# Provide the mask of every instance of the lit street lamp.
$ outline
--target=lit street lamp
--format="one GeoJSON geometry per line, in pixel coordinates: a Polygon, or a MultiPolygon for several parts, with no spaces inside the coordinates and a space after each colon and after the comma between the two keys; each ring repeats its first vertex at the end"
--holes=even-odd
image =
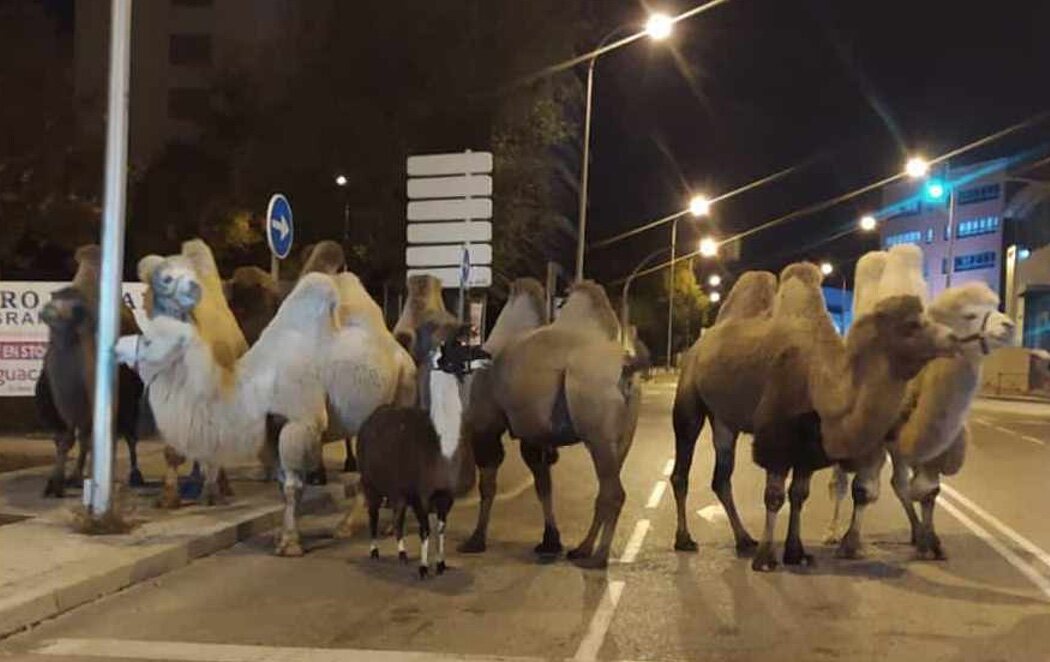
{"type": "Polygon", "coordinates": [[[928,175],[930,165],[924,158],[917,156],[911,158],[906,162],[905,171],[908,176],[913,179],[920,179],[928,175]]]}
{"type": "Polygon", "coordinates": [[[717,256],[719,247],[717,241],[711,237],[705,237],[700,240],[698,247],[700,255],[704,257],[713,257],[717,256]]]}
{"type": "Polygon", "coordinates": [[[697,195],[690,199],[689,208],[690,213],[695,217],[707,216],[710,212],[711,202],[705,195],[697,195]]]}
{"type": "Polygon", "coordinates": [[[713,274],[709,277],[708,282],[709,286],[714,287],[720,286],[722,278],[717,274],[713,274]]]}
{"type": "Polygon", "coordinates": [[[833,273],[834,269],[833,265],[829,262],[825,261],[820,264],[820,271],[825,277],[830,275],[833,273]]]}
{"type": "MultiPolygon", "coordinates": [[[[588,196],[589,162],[589,149],[593,100],[594,76],[596,64],[600,56],[624,44],[618,44],[607,50],[605,48],[609,41],[622,30],[622,25],[606,35],[598,44],[589,60],[585,96],[584,129],[582,141],[583,149],[579,192],[578,235],[575,277],[577,281],[583,280],[588,196]]],[[[664,14],[652,14],[649,19],[644,32],[652,39],[657,41],[667,38],[671,33],[674,19],[664,14]]]]}
{"type": "Polygon", "coordinates": [[[711,303],[717,303],[720,301],[721,297],[720,293],[717,291],[709,293],[708,298],[711,303]]]}
{"type": "Polygon", "coordinates": [[[872,215],[864,215],[859,221],[859,226],[862,231],[869,232],[873,231],[877,226],[877,222],[876,218],[872,215]]]}
{"type": "MultiPolygon", "coordinates": [[[[941,202],[948,195],[947,241],[948,239],[947,258],[945,268],[945,288],[951,288],[954,266],[954,248],[956,233],[955,225],[956,201],[956,196],[951,189],[950,170],[950,164],[946,162],[940,178],[932,178],[928,180],[923,188],[925,196],[932,201],[941,202]]],[[[925,167],[919,177],[926,177],[929,173],[929,165],[919,157],[913,157],[906,165],[906,172],[913,178],[912,171],[919,172],[919,168],[912,165],[916,161],[923,163],[925,167]]]]}
{"type": "Polygon", "coordinates": [[[335,182],[337,186],[344,187],[349,182],[346,176],[342,174],[338,174],[335,178],[335,182]]]}
{"type": "MultiPolygon", "coordinates": [[[[682,215],[680,214],[674,217],[671,228],[671,264],[669,272],[668,289],[668,311],[666,347],[667,351],[666,362],[669,370],[672,364],[672,335],[674,292],[674,264],[676,257],[677,224],[682,215]]],[[[705,195],[694,195],[689,202],[689,210],[693,217],[697,218],[708,215],[710,211],[710,201],[705,195]]]]}

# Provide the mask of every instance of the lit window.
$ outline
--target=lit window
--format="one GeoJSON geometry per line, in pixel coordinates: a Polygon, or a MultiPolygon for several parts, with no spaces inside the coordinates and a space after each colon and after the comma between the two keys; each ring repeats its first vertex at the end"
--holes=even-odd
{"type": "Polygon", "coordinates": [[[996,254],[993,250],[984,252],[958,256],[954,258],[954,271],[966,271],[993,268],[996,264],[996,254]]]}

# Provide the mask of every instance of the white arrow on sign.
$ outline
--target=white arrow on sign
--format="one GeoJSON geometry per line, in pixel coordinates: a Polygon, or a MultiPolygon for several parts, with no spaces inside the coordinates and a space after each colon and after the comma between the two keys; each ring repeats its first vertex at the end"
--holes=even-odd
{"type": "MultiPolygon", "coordinates": [[[[443,288],[458,288],[460,284],[461,271],[460,267],[437,267],[435,268],[407,269],[407,276],[411,277],[415,275],[431,275],[441,280],[443,288]]],[[[492,285],[492,272],[490,266],[471,266],[468,285],[475,288],[488,287],[492,285]]]]}
{"type": "Polygon", "coordinates": [[[452,175],[468,173],[490,173],[493,169],[493,157],[491,152],[462,152],[454,153],[408,156],[406,164],[407,173],[409,177],[421,176],[452,175]]]}
{"type": "Polygon", "coordinates": [[[279,217],[271,220],[271,227],[275,229],[279,232],[281,241],[285,239],[291,230],[290,225],[285,217],[279,217]]]}
{"type": "Polygon", "coordinates": [[[491,176],[487,175],[464,175],[451,177],[409,178],[407,185],[407,196],[411,199],[474,197],[482,197],[491,196],[493,184],[491,176]]]}
{"type": "Polygon", "coordinates": [[[407,204],[407,220],[412,221],[436,221],[470,219],[488,219],[492,217],[493,209],[492,200],[488,198],[476,198],[472,199],[455,199],[412,201],[407,204]]]}
{"type": "Polygon", "coordinates": [[[462,221],[454,222],[410,223],[407,227],[407,239],[409,244],[439,244],[475,242],[482,243],[491,241],[492,235],[492,225],[490,221],[462,221]]]}
{"type": "MultiPolygon", "coordinates": [[[[454,266],[462,263],[463,247],[460,243],[453,245],[437,245],[411,246],[406,249],[406,266],[411,267],[454,266]]],[[[492,263],[492,250],[490,244],[480,243],[471,243],[469,247],[470,263],[472,267],[479,265],[487,265],[492,263]]]]}

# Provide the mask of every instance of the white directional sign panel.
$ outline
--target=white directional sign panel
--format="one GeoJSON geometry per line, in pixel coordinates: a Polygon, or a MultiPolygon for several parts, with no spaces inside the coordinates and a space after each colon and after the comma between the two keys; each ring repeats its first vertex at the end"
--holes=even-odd
{"type": "Polygon", "coordinates": [[[493,158],[491,152],[479,152],[467,151],[465,152],[409,156],[407,160],[407,173],[409,177],[428,177],[432,176],[477,173],[490,173],[493,168],[493,158]]]}
{"type": "MultiPolygon", "coordinates": [[[[406,265],[410,267],[459,266],[462,262],[464,248],[463,244],[453,244],[449,245],[431,245],[409,246],[406,250],[406,265]]],[[[477,265],[489,265],[492,261],[492,250],[490,244],[480,243],[471,243],[469,247],[469,261],[472,268],[477,265]]]]}
{"type": "Polygon", "coordinates": [[[462,221],[460,222],[443,222],[413,223],[408,225],[407,233],[408,244],[441,244],[471,242],[490,242],[492,235],[492,226],[490,221],[462,221]]]}
{"type": "MultiPolygon", "coordinates": [[[[461,269],[457,267],[433,267],[431,268],[408,269],[407,276],[411,277],[415,275],[430,275],[440,279],[444,288],[456,288],[460,286],[460,279],[461,269]]],[[[467,286],[472,288],[481,287],[489,287],[492,283],[492,272],[490,266],[471,266],[469,280],[467,286]]]]}
{"type": "Polygon", "coordinates": [[[491,219],[493,210],[491,198],[462,198],[460,199],[428,200],[412,201],[407,204],[407,217],[409,221],[423,221],[473,219],[491,219]]]}
{"type": "Polygon", "coordinates": [[[407,186],[407,194],[409,199],[428,199],[478,197],[492,196],[492,178],[488,175],[460,175],[462,176],[434,177],[409,179],[407,186]]]}

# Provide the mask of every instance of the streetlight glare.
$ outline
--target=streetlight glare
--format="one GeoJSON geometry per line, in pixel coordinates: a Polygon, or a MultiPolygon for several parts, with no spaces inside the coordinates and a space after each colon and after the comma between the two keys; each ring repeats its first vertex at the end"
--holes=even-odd
{"type": "Polygon", "coordinates": [[[710,237],[705,237],[700,240],[698,248],[702,257],[715,257],[718,253],[718,244],[716,240],[710,237]]]}
{"type": "Polygon", "coordinates": [[[929,171],[929,164],[924,158],[916,156],[909,159],[906,164],[905,171],[908,176],[914,179],[925,177],[929,171]]]}
{"type": "Polygon", "coordinates": [[[820,264],[820,270],[823,275],[826,276],[830,275],[834,269],[833,265],[829,262],[824,262],[820,264]]]}
{"type": "Polygon", "coordinates": [[[708,284],[712,287],[719,287],[722,281],[721,277],[717,274],[712,274],[708,280],[708,284]]]}
{"type": "Polygon", "coordinates": [[[661,13],[654,13],[649,18],[646,25],[645,30],[649,37],[655,40],[662,40],[666,38],[671,34],[673,26],[673,20],[669,15],[661,13]]]}
{"type": "Polygon", "coordinates": [[[710,303],[717,303],[720,301],[721,297],[720,293],[716,291],[715,292],[711,292],[708,296],[710,303]]]}
{"type": "Polygon", "coordinates": [[[689,212],[695,217],[699,217],[709,215],[711,203],[707,197],[703,195],[697,195],[692,197],[689,204],[689,212]]]}
{"type": "Polygon", "coordinates": [[[346,185],[349,182],[346,176],[342,174],[336,175],[335,182],[336,184],[341,187],[346,185]]]}
{"type": "Polygon", "coordinates": [[[860,229],[866,232],[873,231],[877,225],[877,221],[875,217],[871,215],[865,215],[860,219],[859,223],[860,229]]]}

